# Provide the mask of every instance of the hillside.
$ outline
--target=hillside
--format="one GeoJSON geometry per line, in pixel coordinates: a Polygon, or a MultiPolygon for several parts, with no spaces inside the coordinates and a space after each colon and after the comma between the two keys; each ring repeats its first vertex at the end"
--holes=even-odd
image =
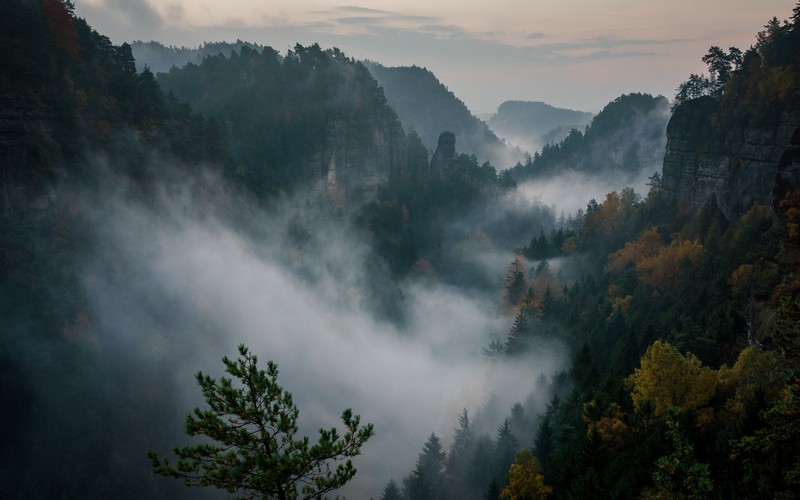
{"type": "Polygon", "coordinates": [[[703,60],[708,62],[710,78],[693,75],[681,86],[675,111],[667,129],[668,142],[663,172],[663,187],[676,200],[697,207],[713,196],[725,214],[732,217],[741,213],[754,203],[769,205],[775,201],[774,192],[776,178],[788,167],[784,154],[791,145],[796,144],[800,121],[800,98],[795,90],[800,73],[797,49],[800,36],[794,24],[782,24],[774,20],[758,35],[756,44],[743,53],[734,47],[727,52],[713,46],[703,60]]]}
{"type": "Polygon", "coordinates": [[[572,128],[582,131],[591,121],[593,115],[589,113],[562,108],[557,108],[542,102],[522,101],[505,101],[499,106],[497,111],[486,121],[490,128],[509,143],[515,145],[531,153],[538,151],[546,144],[559,142],[568,136],[572,128]]]}
{"type": "Polygon", "coordinates": [[[158,75],[160,86],[225,126],[236,168],[235,175],[262,198],[278,189],[291,190],[299,184],[328,182],[333,177],[351,205],[376,200],[378,186],[388,181],[389,175],[400,167],[402,147],[405,139],[400,123],[375,82],[362,64],[352,60],[336,49],[324,50],[317,45],[306,47],[298,45],[284,57],[268,46],[260,52],[246,47],[230,54],[208,57],[199,65],[192,64],[158,75]]]}
{"type": "Polygon", "coordinates": [[[385,67],[375,62],[368,61],[364,63],[383,90],[390,105],[395,109],[405,129],[415,131],[429,150],[434,150],[440,133],[446,131],[453,132],[458,139],[459,150],[471,154],[475,154],[481,162],[488,160],[497,167],[502,169],[511,165],[521,157],[521,152],[503,143],[489,128],[485,123],[474,116],[462,101],[458,98],[427,69],[415,66],[409,67],[385,67]]]}
{"type": "Polygon", "coordinates": [[[172,67],[181,68],[190,63],[198,65],[207,57],[221,55],[228,56],[233,52],[239,52],[244,46],[259,52],[265,48],[263,46],[239,40],[235,42],[205,42],[197,47],[186,47],[166,46],[156,41],[145,41],[137,40],[130,43],[131,49],[136,62],[136,69],[141,72],[146,66],[154,73],[168,72],[172,67]]]}
{"type": "Polygon", "coordinates": [[[595,116],[584,132],[574,128],[567,137],[558,143],[547,144],[525,164],[515,166],[512,172],[518,182],[529,178],[555,176],[569,172],[576,172],[592,176],[617,178],[630,182],[644,173],[650,175],[659,170],[663,159],[665,143],[665,131],[670,112],[668,100],[662,96],[654,97],[648,94],[627,94],[619,97],[607,105],[595,116]]]}

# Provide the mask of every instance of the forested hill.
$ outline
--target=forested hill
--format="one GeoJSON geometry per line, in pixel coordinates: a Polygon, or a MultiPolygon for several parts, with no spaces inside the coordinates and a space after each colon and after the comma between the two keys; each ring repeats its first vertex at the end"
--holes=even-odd
{"type": "Polygon", "coordinates": [[[776,183],[791,168],[791,157],[783,157],[788,148],[797,146],[800,127],[800,95],[797,90],[800,73],[797,50],[800,45],[800,32],[796,18],[787,23],[772,18],[757,37],[754,45],[745,51],[732,46],[727,51],[713,45],[702,59],[708,66],[708,76],[692,75],[680,86],[676,101],[676,109],[667,129],[668,141],[663,173],[663,186],[675,199],[697,207],[712,195],[727,215],[738,215],[753,203],[769,204],[778,197],[774,194],[776,183]]]}
{"type": "MultiPolygon", "coordinates": [[[[179,498],[184,491],[169,484],[159,488],[147,480],[150,468],[141,460],[143,433],[166,439],[172,434],[157,425],[141,424],[157,421],[171,412],[162,399],[172,397],[172,383],[155,373],[140,369],[144,359],[117,347],[114,333],[125,327],[104,328],[97,322],[103,312],[91,307],[85,281],[85,267],[107,255],[120,256],[120,249],[99,245],[100,234],[116,225],[109,221],[113,204],[144,201],[156,211],[165,180],[179,178],[181,187],[172,193],[214,192],[214,185],[203,185],[201,171],[220,172],[227,166],[228,149],[216,124],[162,93],[151,71],[137,72],[129,45],[116,46],[73,13],[71,3],[57,0],[16,0],[6,3],[0,22],[0,187],[0,421],[0,490],[5,498],[179,498]],[[150,388],[148,397],[126,398],[144,387],[150,388]],[[113,199],[107,205],[98,205],[97,199],[113,199]]],[[[124,274],[124,265],[115,271],[124,274]]]]}
{"type": "Polygon", "coordinates": [[[186,47],[166,46],[156,41],[145,41],[137,40],[130,43],[136,63],[137,70],[142,71],[146,66],[154,73],[168,72],[173,66],[179,68],[189,63],[200,64],[205,57],[220,55],[228,56],[233,52],[239,52],[243,46],[259,52],[265,48],[261,45],[239,40],[235,42],[206,42],[197,47],[186,47]]]}
{"type": "Polygon", "coordinates": [[[666,97],[637,93],[620,96],[607,105],[593,119],[584,132],[574,128],[563,141],[546,144],[540,152],[536,152],[524,165],[518,164],[512,170],[515,180],[520,181],[533,177],[548,177],[572,171],[595,176],[614,176],[618,178],[633,180],[644,172],[650,174],[659,171],[663,159],[665,143],[665,130],[671,112],[666,97]]]}
{"type": "Polygon", "coordinates": [[[199,65],[191,64],[159,75],[158,80],[163,88],[189,103],[196,109],[226,125],[227,138],[231,146],[237,177],[261,198],[279,189],[291,189],[299,183],[323,182],[335,171],[336,180],[354,203],[375,199],[378,185],[386,182],[392,172],[400,167],[404,135],[401,125],[372,76],[362,64],[349,58],[337,49],[322,50],[317,44],[307,47],[297,45],[283,57],[269,46],[259,52],[244,46],[240,51],[208,57],[199,65]]]}
{"type": "Polygon", "coordinates": [[[137,72],[129,44],[114,46],[107,37],[94,31],[84,20],[73,16],[70,2],[18,0],[2,20],[0,59],[5,69],[0,76],[0,98],[3,102],[3,115],[1,120],[3,176],[0,180],[4,213],[26,212],[33,205],[45,211],[54,200],[51,195],[61,182],[91,178],[93,173],[86,165],[89,154],[117,154],[120,160],[114,167],[145,180],[147,176],[140,160],[149,153],[156,152],[170,155],[182,161],[213,162],[221,168],[227,161],[227,148],[215,122],[197,114],[174,98],[162,93],[151,71],[137,72]]]}
{"type": "Polygon", "coordinates": [[[591,121],[593,115],[590,113],[554,107],[543,102],[519,101],[505,101],[498,108],[497,112],[490,117],[487,122],[491,129],[511,143],[520,147],[531,153],[540,150],[544,144],[556,143],[564,139],[572,129],[583,130],[591,121]]]}
{"type": "Polygon", "coordinates": [[[522,156],[521,152],[503,143],[489,128],[486,123],[474,116],[464,103],[459,99],[427,69],[415,66],[407,67],[385,67],[376,62],[366,61],[365,64],[383,89],[389,103],[396,111],[405,128],[416,131],[429,151],[435,149],[439,133],[446,131],[454,132],[458,140],[459,150],[475,154],[480,161],[489,161],[500,168],[509,167],[522,156]]]}
{"type": "MultiPolygon", "coordinates": [[[[551,399],[543,410],[529,399],[506,408],[506,419],[491,432],[481,431],[465,409],[447,449],[435,434],[420,436],[420,453],[402,482],[405,498],[435,498],[424,491],[446,492],[459,498],[720,498],[796,498],[800,487],[800,204],[800,128],[791,121],[800,113],[800,3],[789,21],[770,20],[749,50],[711,48],[703,59],[710,67],[710,78],[694,75],[680,87],[672,120],[663,185],[656,175],[645,198],[630,189],[610,193],[600,202],[593,200],[563,227],[535,235],[506,269],[504,297],[514,316],[507,334],[492,341],[483,352],[488,359],[505,364],[527,359],[544,343],[555,338],[567,340],[573,353],[570,368],[550,381],[551,399]]],[[[560,167],[598,132],[608,131],[609,117],[642,116],[641,109],[663,109],[663,98],[635,95],[622,97],[597,116],[585,135],[578,132],[532,163],[560,167]]],[[[396,481],[385,485],[384,500],[400,489],[396,481]]]]}

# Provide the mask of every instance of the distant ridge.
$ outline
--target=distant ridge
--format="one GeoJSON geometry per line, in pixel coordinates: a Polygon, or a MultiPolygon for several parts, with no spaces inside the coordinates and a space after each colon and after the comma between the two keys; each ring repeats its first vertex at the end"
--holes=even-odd
{"type": "Polygon", "coordinates": [[[510,143],[527,150],[531,153],[540,149],[544,144],[558,142],[566,137],[574,127],[582,131],[591,121],[593,117],[592,113],[555,107],[540,101],[528,101],[510,100],[502,103],[495,114],[486,121],[492,130],[510,143]]]}
{"type": "Polygon", "coordinates": [[[161,73],[168,72],[172,67],[181,68],[190,63],[200,64],[205,57],[214,56],[221,54],[227,57],[233,52],[239,52],[242,47],[248,47],[260,53],[266,46],[243,41],[237,38],[236,42],[206,42],[199,46],[194,48],[170,46],[166,46],[156,41],[145,42],[140,40],[135,41],[130,44],[136,63],[137,71],[142,71],[146,65],[153,73],[161,73]]]}
{"type": "Polygon", "coordinates": [[[374,61],[365,61],[364,63],[382,88],[389,103],[396,111],[405,129],[416,131],[426,148],[433,150],[436,146],[439,134],[444,131],[449,131],[455,134],[459,151],[476,155],[481,162],[487,160],[499,168],[509,167],[523,156],[521,151],[516,151],[507,145],[481,120],[474,116],[464,103],[459,99],[427,69],[416,66],[404,67],[386,67],[374,61]]]}

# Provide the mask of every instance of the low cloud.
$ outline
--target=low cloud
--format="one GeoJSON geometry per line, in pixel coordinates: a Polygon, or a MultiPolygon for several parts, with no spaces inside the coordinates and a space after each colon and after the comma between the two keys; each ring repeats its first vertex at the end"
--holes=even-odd
{"type": "MultiPolygon", "coordinates": [[[[529,400],[537,377],[551,375],[563,368],[567,354],[560,344],[544,346],[518,364],[489,364],[480,354],[491,338],[507,331],[508,319],[498,315],[495,299],[452,287],[410,283],[403,285],[396,300],[402,302],[406,317],[402,327],[379,318],[370,311],[368,284],[380,272],[365,264],[371,251],[350,228],[346,220],[327,216],[308,199],[285,200],[268,215],[248,207],[254,218],[238,216],[234,225],[225,210],[194,203],[190,188],[166,188],[157,208],[100,197],[94,202],[103,249],[83,273],[101,351],[133,361],[142,370],[171,373],[169,384],[178,388],[171,406],[186,411],[201,403],[193,375],[198,369],[218,377],[222,373],[221,356],[235,356],[237,344],[245,342],[262,361],[273,360],[279,365],[281,385],[293,393],[300,412],[301,432],[313,437],[318,427],[336,425],[340,412],[348,407],[376,426],[376,435],[366,446],[356,464],[360,472],[344,493],[360,499],[378,495],[389,477],[399,480],[409,472],[426,438],[433,430],[448,443],[462,407],[473,413],[494,394],[501,413],[507,414],[513,402],[529,400]],[[288,227],[300,224],[308,236],[300,242],[292,239],[288,227]]],[[[150,447],[167,451],[174,443],[148,443],[150,447]]],[[[182,418],[163,423],[180,432],[182,418]]],[[[485,418],[485,427],[495,430],[501,422],[485,418]]]]}

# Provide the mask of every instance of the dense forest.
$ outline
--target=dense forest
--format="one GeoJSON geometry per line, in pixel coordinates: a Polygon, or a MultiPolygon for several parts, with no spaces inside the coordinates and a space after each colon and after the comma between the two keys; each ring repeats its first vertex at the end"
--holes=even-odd
{"type": "MultiPolygon", "coordinates": [[[[338,488],[352,498],[410,499],[589,498],[791,498],[800,486],[798,426],[800,277],[800,4],[789,21],[770,20],[748,50],[711,48],[704,57],[709,75],[690,75],[673,100],[631,93],[613,100],[585,126],[506,171],[494,163],[456,128],[477,118],[440,116],[431,130],[411,130],[413,108],[396,109],[377,72],[395,70],[354,60],[335,48],[296,45],[285,53],[255,43],[207,44],[203,59],[177,59],[157,74],[135,61],[130,44],[115,45],[87,24],[66,0],[13,0],[0,21],[0,161],[0,441],[0,489],[10,498],[222,498],[229,494],[316,497],[338,488]],[[649,176],[648,190],[618,189],[572,213],[527,198],[517,183],[557,179],[574,172],[625,183],[649,176]],[[231,409],[281,434],[320,434],[319,443],[286,438],[276,454],[253,453],[253,428],[231,419],[232,432],[212,415],[231,409]],[[185,484],[221,488],[189,488],[165,475],[198,474],[211,445],[184,435],[184,430],[222,442],[213,474],[185,484]],[[197,374],[209,410],[185,414],[202,403],[192,373],[218,373],[222,356],[227,372],[252,392],[239,392],[221,378],[197,374]],[[182,461],[173,466],[157,457],[174,446],[182,461]],[[332,470],[324,462],[341,456],[354,459],[332,470]],[[271,362],[259,373],[255,357],[271,362]]],[[[403,68],[405,77],[437,83],[420,92],[419,103],[442,100],[441,84],[425,69],[403,68]]]]}
{"type": "Polygon", "coordinates": [[[518,163],[511,170],[516,180],[521,181],[534,177],[545,177],[564,174],[572,171],[596,177],[612,176],[632,183],[643,171],[651,175],[660,167],[666,140],[665,132],[669,116],[669,104],[666,98],[636,93],[621,96],[604,107],[582,131],[574,127],[563,140],[545,143],[541,149],[528,158],[524,164],[518,163]]]}

